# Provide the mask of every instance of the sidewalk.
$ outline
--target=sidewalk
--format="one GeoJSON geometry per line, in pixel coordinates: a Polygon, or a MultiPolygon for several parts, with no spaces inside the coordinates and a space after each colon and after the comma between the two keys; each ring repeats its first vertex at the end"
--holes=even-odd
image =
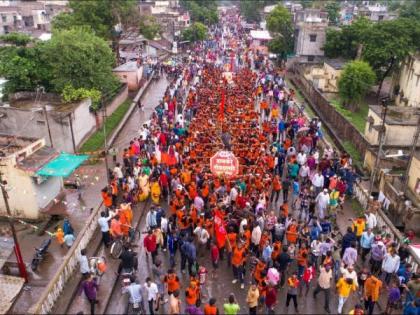
{"type": "MultiPolygon", "coordinates": [[[[18,231],[18,237],[24,261],[26,262],[29,279],[29,284],[20,292],[9,313],[20,314],[26,313],[31,306],[38,300],[44,288],[61,264],[68,250],[64,247],[60,247],[54,238],[49,248],[48,254],[39,266],[37,271],[33,272],[30,268],[30,262],[34,253],[34,248],[40,245],[42,241],[48,238],[47,234],[39,236],[37,232],[30,228],[21,224],[15,224],[18,231]]],[[[90,208],[94,208],[98,206],[100,202],[100,196],[99,191],[106,183],[106,177],[105,168],[102,164],[82,166],[74,173],[79,175],[84,186],[79,200],[77,190],[65,189],[62,201],[59,201],[49,212],[49,214],[58,214],[63,217],[68,217],[75,231],[75,236],[81,230],[90,214],[90,208]]],[[[62,226],[63,220],[56,222],[46,230],[53,233],[57,225],[62,226]]],[[[14,254],[11,259],[15,260],[14,254]]]]}

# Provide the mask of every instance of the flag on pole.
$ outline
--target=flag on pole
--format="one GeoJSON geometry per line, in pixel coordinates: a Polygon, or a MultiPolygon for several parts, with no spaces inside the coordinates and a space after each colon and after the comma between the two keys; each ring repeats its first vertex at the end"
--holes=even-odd
{"type": "Polygon", "coordinates": [[[225,98],[225,94],[224,90],[222,90],[221,97],[221,99],[219,109],[219,120],[221,120],[221,122],[224,118],[224,114],[225,98]]]}

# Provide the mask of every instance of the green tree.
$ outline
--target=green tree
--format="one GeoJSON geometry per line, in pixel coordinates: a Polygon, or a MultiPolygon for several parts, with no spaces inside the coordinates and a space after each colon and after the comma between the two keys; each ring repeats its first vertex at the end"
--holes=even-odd
{"type": "Polygon", "coordinates": [[[5,84],[4,89],[4,98],[10,93],[18,91],[34,91],[37,86],[44,86],[46,90],[51,90],[52,87],[50,82],[51,78],[51,73],[48,61],[44,53],[43,44],[39,43],[34,47],[0,47],[0,76],[4,77],[8,80],[5,84]]]}
{"type": "Polygon", "coordinates": [[[14,33],[11,33],[3,35],[0,36],[0,41],[11,44],[17,46],[25,46],[32,41],[32,38],[28,35],[22,33],[18,33],[12,32],[14,33]]]}
{"type": "Polygon", "coordinates": [[[384,21],[375,25],[365,36],[363,44],[362,59],[370,63],[378,78],[378,86],[377,95],[379,97],[385,78],[389,76],[407,56],[410,52],[414,52],[420,48],[420,22],[413,19],[399,18],[399,19],[388,21],[384,21]]]}
{"type": "Polygon", "coordinates": [[[206,25],[212,25],[217,23],[218,21],[217,2],[214,0],[181,0],[180,5],[184,8],[189,11],[192,21],[196,22],[200,22],[206,25]]]}
{"type": "Polygon", "coordinates": [[[332,28],[327,29],[326,36],[326,42],[324,46],[325,56],[332,58],[342,57],[350,59],[354,59],[357,55],[358,50],[361,44],[365,42],[366,35],[370,30],[373,26],[373,23],[363,17],[359,18],[350,25],[345,25],[339,30],[332,28]]]}
{"type": "Polygon", "coordinates": [[[55,33],[51,40],[45,43],[44,52],[52,73],[52,77],[51,82],[54,87],[55,92],[61,93],[68,84],[76,88],[94,89],[103,92],[114,90],[119,85],[118,81],[112,72],[114,61],[114,56],[106,41],[98,37],[87,29],[79,27],[74,29],[60,31],[55,33]]]}
{"type": "Polygon", "coordinates": [[[208,32],[207,27],[203,24],[199,22],[195,22],[189,27],[184,30],[183,29],[182,36],[183,40],[193,42],[205,40],[207,38],[208,32]]]}
{"type": "Polygon", "coordinates": [[[278,5],[268,16],[266,20],[267,22],[267,27],[273,36],[273,40],[269,44],[269,50],[279,55],[282,59],[286,59],[287,54],[293,52],[293,44],[294,46],[293,35],[294,31],[292,22],[292,18],[290,13],[284,6],[278,5]]]}
{"type": "Polygon", "coordinates": [[[263,5],[262,6],[262,1],[247,0],[243,0],[239,2],[239,3],[241,15],[243,16],[248,23],[260,22],[261,20],[261,16],[259,11],[263,5]]]}
{"type": "Polygon", "coordinates": [[[376,78],[375,74],[370,65],[366,62],[357,60],[359,61],[352,61],[345,65],[338,82],[339,94],[345,106],[349,108],[350,110],[355,111],[358,109],[358,105],[365,95],[375,82],[376,78]]]}
{"type": "Polygon", "coordinates": [[[329,23],[332,25],[337,25],[339,21],[339,16],[340,4],[334,1],[333,2],[329,2],[325,5],[325,9],[328,14],[329,23]]]}
{"type": "Polygon", "coordinates": [[[154,16],[146,15],[144,15],[140,17],[139,28],[139,32],[146,38],[150,40],[153,40],[156,36],[160,34],[161,30],[161,28],[156,19],[154,16]]]}
{"type": "Polygon", "coordinates": [[[114,34],[114,26],[125,21],[131,21],[130,17],[131,17],[134,11],[137,11],[135,7],[136,3],[134,0],[117,1],[111,0],[79,1],[77,0],[69,0],[69,6],[72,10],[72,13],[62,13],[53,19],[53,30],[68,29],[78,26],[89,26],[94,31],[97,36],[107,39],[111,39],[114,34]]]}

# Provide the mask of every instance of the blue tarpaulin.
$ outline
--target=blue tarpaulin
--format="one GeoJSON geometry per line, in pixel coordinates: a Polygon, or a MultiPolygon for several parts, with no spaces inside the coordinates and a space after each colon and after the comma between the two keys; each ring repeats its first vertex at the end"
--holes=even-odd
{"type": "Polygon", "coordinates": [[[56,176],[67,177],[88,158],[88,155],[76,155],[65,153],[61,153],[58,157],[53,160],[49,162],[38,171],[37,170],[37,175],[42,176],[56,176]]]}

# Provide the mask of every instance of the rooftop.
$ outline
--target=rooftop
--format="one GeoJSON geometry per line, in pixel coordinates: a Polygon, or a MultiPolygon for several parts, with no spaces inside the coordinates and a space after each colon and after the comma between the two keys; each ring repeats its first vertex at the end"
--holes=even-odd
{"type": "Polygon", "coordinates": [[[9,101],[8,105],[1,106],[0,109],[15,108],[15,109],[37,111],[42,111],[44,105],[47,111],[49,112],[61,114],[66,114],[75,110],[79,106],[81,102],[75,103],[63,103],[60,96],[56,94],[50,93],[46,93],[42,94],[41,98],[36,99],[36,92],[21,92],[14,95],[9,96],[10,101],[9,101]]]}
{"type": "Polygon", "coordinates": [[[335,58],[337,59],[326,59],[324,62],[329,65],[333,68],[337,70],[341,70],[347,62],[345,59],[339,58],[335,58]]]}
{"type": "Polygon", "coordinates": [[[23,171],[35,172],[42,168],[42,167],[50,161],[55,158],[59,155],[59,152],[57,151],[53,148],[46,146],[44,146],[35,152],[19,162],[16,166],[20,169],[25,170],[23,171]]]}
{"type": "Polygon", "coordinates": [[[38,140],[37,138],[28,137],[11,135],[5,134],[0,134],[0,157],[3,157],[11,155],[18,151],[20,151],[34,142],[38,140]]]}
{"type": "Polygon", "coordinates": [[[137,71],[139,68],[136,61],[129,61],[113,69],[114,72],[124,72],[137,71]]]}
{"type": "MultiPolygon", "coordinates": [[[[386,118],[386,124],[390,125],[413,126],[417,126],[418,120],[418,116],[414,113],[418,112],[418,109],[413,107],[392,106],[388,106],[388,110],[386,118]]],[[[378,105],[369,105],[369,109],[370,109],[376,114],[381,117],[382,115],[382,106],[378,105]]]]}
{"type": "Polygon", "coordinates": [[[251,30],[250,35],[253,39],[264,40],[271,40],[272,38],[268,31],[264,30],[251,30]]]}

